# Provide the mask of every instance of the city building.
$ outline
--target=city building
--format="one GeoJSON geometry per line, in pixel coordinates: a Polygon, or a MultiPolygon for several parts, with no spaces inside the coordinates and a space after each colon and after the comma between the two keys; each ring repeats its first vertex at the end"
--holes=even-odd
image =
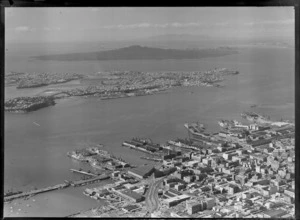
{"type": "Polygon", "coordinates": [[[203,210],[203,206],[201,201],[199,202],[186,202],[186,209],[188,214],[191,215],[203,210]]]}
{"type": "Polygon", "coordinates": [[[210,210],[211,209],[215,206],[215,199],[213,198],[207,198],[202,202],[205,203],[206,203],[206,209],[210,210]]]}
{"type": "Polygon", "coordinates": [[[132,201],[133,202],[137,203],[143,201],[144,199],[144,197],[138,193],[137,193],[133,191],[128,189],[127,190],[119,191],[115,191],[117,192],[122,196],[132,201]]]}
{"type": "Polygon", "coordinates": [[[286,211],[282,209],[278,209],[274,210],[269,210],[265,211],[262,213],[262,217],[267,218],[279,218],[286,214],[286,211]]]}
{"type": "Polygon", "coordinates": [[[184,194],[182,195],[166,199],[165,202],[169,207],[175,206],[176,205],[184,201],[189,199],[191,197],[189,196],[184,194]]]}

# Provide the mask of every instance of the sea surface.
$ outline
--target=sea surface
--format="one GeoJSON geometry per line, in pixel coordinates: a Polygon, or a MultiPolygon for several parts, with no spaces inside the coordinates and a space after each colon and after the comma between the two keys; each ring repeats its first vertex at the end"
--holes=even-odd
{"type": "MultiPolygon", "coordinates": [[[[6,56],[6,71],[35,72],[67,72],[92,73],[107,70],[164,71],[202,71],[222,67],[240,71],[239,75],[228,77],[224,83],[225,87],[221,88],[211,87],[195,87],[175,88],[163,93],[154,95],[119,99],[103,100],[96,98],[85,98],[75,97],[59,100],[57,104],[37,111],[24,114],[5,113],[5,153],[4,192],[10,189],[19,190],[27,190],[61,183],[65,180],[78,179],[78,175],[70,173],[69,169],[82,167],[80,163],[71,159],[66,156],[67,152],[80,148],[89,143],[101,143],[116,156],[120,156],[127,161],[137,165],[153,162],[140,159],[143,153],[121,147],[122,142],[133,137],[145,137],[150,138],[155,142],[164,143],[168,140],[179,137],[186,138],[188,133],[182,124],[189,122],[199,122],[204,123],[209,131],[218,131],[217,121],[221,119],[241,119],[240,113],[247,110],[252,110],[269,116],[273,119],[295,120],[294,109],[294,50],[286,48],[261,47],[244,47],[239,49],[239,54],[196,60],[188,60],[100,61],[65,62],[49,61],[34,61],[24,54],[10,54],[6,56]],[[250,109],[251,104],[257,104],[257,108],[250,109]]],[[[82,191],[75,193],[70,189],[66,189],[63,194],[56,191],[49,194],[51,199],[38,204],[48,210],[45,214],[34,209],[28,209],[26,216],[50,216],[65,216],[80,210],[96,207],[98,202],[83,196],[82,191]],[[65,206],[72,207],[66,210],[61,208],[65,206]],[[86,205],[81,205],[80,201],[86,205]]],[[[12,87],[7,87],[5,97],[12,97],[33,93],[32,89],[18,90],[12,87]]],[[[4,216],[23,216],[10,211],[9,203],[4,210],[4,216]]]]}

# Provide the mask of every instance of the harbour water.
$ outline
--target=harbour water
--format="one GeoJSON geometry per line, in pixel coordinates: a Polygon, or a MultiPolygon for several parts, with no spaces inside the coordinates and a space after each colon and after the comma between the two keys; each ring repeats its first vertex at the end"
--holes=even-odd
{"type": "MultiPolygon", "coordinates": [[[[107,100],[100,100],[96,98],[81,98],[75,97],[59,100],[57,105],[26,114],[5,113],[5,156],[4,189],[26,190],[58,184],[67,179],[79,178],[77,174],[70,173],[70,168],[81,168],[80,162],[72,160],[66,156],[67,152],[79,148],[86,143],[101,143],[116,156],[122,156],[125,160],[137,165],[154,162],[140,159],[144,154],[140,152],[121,147],[121,143],[134,137],[147,137],[159,143],[179,137],[188,137],[183,124],[187,122],[199,121],[205,124],[209,130],[214,131],[218,129],[217,121],[221,119],[239,119],[242,111],[249,110],[252,103],[259,106],[253,110],[279,120],[283,119],[294,120],[294,50],[285,48],[255,48],[242,48],[238,54],[221,57],[198,60],[131,61],[96,62],[98,61],[69,62],[35,61],[6,59],[6,71],[38,72],[98,72],[104,70],[174,71],[198,71],[221,67],[240,71],[239,75],[229,77],[225,82],[225,87],[221,88],[211,87],[190,87],[173,89],[165,93],[149,96],[107,100]]],[[[69,201],[77,200],[87,204],[85,200],[91,200],[84,208],[88,209],[97,206],[97,202],[89,199],[82,194],[82,190],[78,193],[74,193],[71,189],[67,189],[63,192],[72,197],[69,201]]],[[[60,207],[44,202],[45,206],[53,209],[50,213],[56,213],[58,217],[76,212],[72,209],[67,212],[60,207]]],[[[11,88],[6,88],[6,96],[22,94],[22,91],[11,88]]],[[[59,191],[53,192],[53,204],[58,203],[59,191]]],[[[4,216],[9,212],[9,203],[5,207],[4,216]]]]}

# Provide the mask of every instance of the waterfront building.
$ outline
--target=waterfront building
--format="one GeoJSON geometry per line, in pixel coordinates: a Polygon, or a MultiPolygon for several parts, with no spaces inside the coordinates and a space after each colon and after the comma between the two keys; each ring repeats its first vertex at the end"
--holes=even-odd
{"type": "Polygon", "coordinates": [[[171,168],[162,169],[164,170],[159,170],[155,169],[154,174],[156,178],[164,176],[169,175],[177,170],[177,168],[175,167],[169,167],[171,168]]]}
{"type": "Polygon", "coordinates": [[[154,171],[155,173],[155,168],[152,166],[144,166],[136,168],[135,168],[128,171],[128,174],[138,178],[141,179],[143,179],[149,177],[154,171]]]}

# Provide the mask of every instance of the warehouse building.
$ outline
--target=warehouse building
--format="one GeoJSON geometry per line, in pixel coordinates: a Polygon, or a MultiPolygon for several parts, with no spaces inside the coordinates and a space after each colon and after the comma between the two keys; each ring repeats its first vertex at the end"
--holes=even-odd
{"type": "Polygon", "coordinates": [[[155,170],[156,169],[152,166],[143,166],[141,167],[135,168],[128,171],[128,175],[129,174],[140,179],[143,179],[149,177],[155,170]]]}

